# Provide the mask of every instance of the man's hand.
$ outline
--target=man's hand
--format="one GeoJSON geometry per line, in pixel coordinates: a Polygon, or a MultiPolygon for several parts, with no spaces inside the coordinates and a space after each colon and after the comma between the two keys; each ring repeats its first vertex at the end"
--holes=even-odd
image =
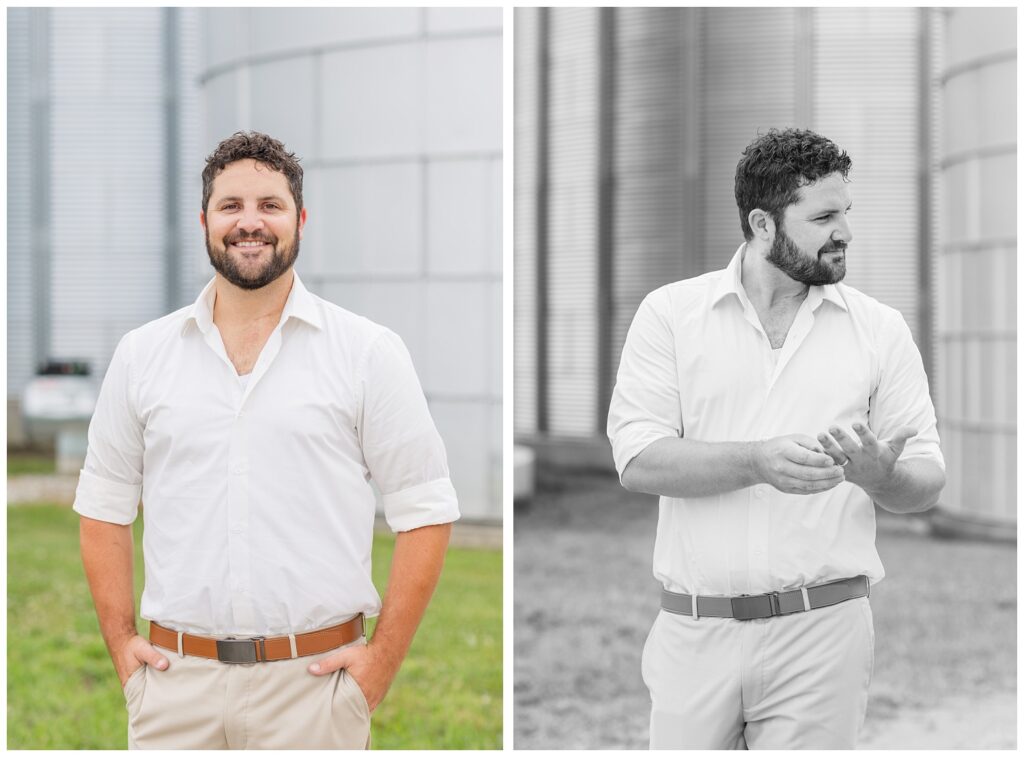
{"type": "Polygon", "coordinates": [[[169,664],[167,658],[163,655],[148,641],[140,635],[136,635],[129,638],[121,648],[114,656],[114,665],[122,686],[123,687],[131,675],[143,664],[147,664],[159,670],[166,670],[169,664]]]}
{"type": "Polygon", "coordinates": [[[753,463],[759,479],[784,492],[798,494],[811,494],[825,491],[834,487],[845,480],[844,470],[810,437],[802,434],[792,434],[761,441],[754,446],[753,463]]]}
{"type": "Polygon", "coordinates": [[[389,660],[374,647],[372,641],[367,644],[354,644],[310,665],[308,669],[312,674],[320,676],[330,674],[342,668],[353,678],[365,697],[371,714],[384,698],[399,668],[399,664],[389,660]]]}
{"type": "Polygon", "coordinates": [[[822,432],[817,436],[823,448],[836,463],[844,466],[847,479],[869,492],[883,488],[893,474],[896,464],[908,440],[917,434],[917,430],[908,426],[900,427],[891,439],[880,442],[867,426],[856,422],[852,427],[859,438],[859,442],[837,426],[832,426],[828,433],[822,432]]]}

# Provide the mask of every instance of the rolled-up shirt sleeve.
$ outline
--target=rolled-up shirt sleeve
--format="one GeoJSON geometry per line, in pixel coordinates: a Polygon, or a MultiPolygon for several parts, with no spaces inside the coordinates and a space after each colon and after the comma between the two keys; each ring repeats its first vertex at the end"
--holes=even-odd
{"type": "Polygon", "coordinates": [[[136,409],[134,383],[132,379],[130,333],[118,343],[102,384],[96,407],[89,425],[87,454],[77,488],[73,509],[81,515],[98,520],[124,525],[132,523],[137,516],[143,477],[144,430],[136,409]]]}
{"type": "Polygon", "coordinates": [[[893,310],[884,330],[880,352],[879,378],[877,387],[869,401],[869,427],[879,440],[890,439],[901,426],[912,426],[918,433],[908,441],[900,459],[921,458],[933,459],[944,471],[945,466],[939,443],[935,411],[930,397],[928,383],[921,356],[908,326],[900,313],[893,310]]]}
{"type": "Polygon", "coordinates": [[[371,345],[363,372],[363,403],[360,428],[360,440],[367,467],[381,494],[387,523],[395,532],[452,522],[459,518],[458,502],[449,474],[444,445],[430,415],[427,403],[407,349],[398,336],[386,330],[371,345]]]}
{"type": "Polygon", "coordinates": [[[673,334],[669,319],[668,292],[661,288],[648,295],[641,304],[627,333],[609,409],[607,433],[611,442],[614,460],[620,479],[627,465],[648,446],[660,438],[683,436],[673,334]]]}

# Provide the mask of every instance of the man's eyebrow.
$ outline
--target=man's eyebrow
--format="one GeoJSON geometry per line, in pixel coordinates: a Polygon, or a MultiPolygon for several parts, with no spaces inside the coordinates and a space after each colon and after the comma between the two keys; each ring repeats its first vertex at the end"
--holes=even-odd
{"type": "MultiPolygon", "coordinates": [[[[237,196],[229,196],[217,199],[217,205],[229,201],[234,202],[239,202],[244,200],[244,198],[237,196]]],[[[270,200],[274,200],[283,203],[285,202],[282,196],[275,195],[269,195],[257,198],[259,202],[270,200]]]]}
{"type": "MultiPolygon", "coordinates": [[[[817,208],[808,210],[808,216],[811,217],[818,216],[824,214],[835,212],[839,206],[837,205],[822,205],[817,208]]],[[[844,209],[848,211],[852,209],[853,203],[852,202],[844,209]]]]}

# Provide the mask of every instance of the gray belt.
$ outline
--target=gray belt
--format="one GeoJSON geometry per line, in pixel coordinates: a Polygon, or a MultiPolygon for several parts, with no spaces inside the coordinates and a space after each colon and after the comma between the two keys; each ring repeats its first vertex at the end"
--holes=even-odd
{"type": "Polygon", "coordinates": [[[691,595],[676,593],[663,589],[661,605],[665,611],[695,617],[717,617],[750,620],[790,614],[837,604],[849,600],[870,595],[870,583],[866,576],[861,575],[853,578],[843,579],[805,588],[765,594],[730,597],[697,596],[695,609],[691,595]]]}

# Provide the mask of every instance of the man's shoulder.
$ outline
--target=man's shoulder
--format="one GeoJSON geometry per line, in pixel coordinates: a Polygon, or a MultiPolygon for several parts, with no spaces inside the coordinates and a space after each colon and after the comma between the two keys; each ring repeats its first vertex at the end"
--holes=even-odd
{"type": "Polygon", "coordinates": [[[129,331],[125,336],[134,338],[138,342],[148,344],[154,344],[169,336],[179,334],[194,305],[190,304],[163,316],[147,322],[129,331]]]}
{"type": "Polygon", "coordinates": [[[865,321],[873,325],[891,324],[896,321],[904,320],[900,311],[845,283],[841,282],[833,286],[846,304],[851,316],[855,319],[865,321]]]}
{"type": "Polygon", "coordinates": [[[708,296],[715,290],[722,278],[726,273],[726,269],[720,269],[689,278],[667,283],[650,292],[645,298],[648,304],[659,309],[677,310],[690,308],[706,302],[708,296]]]}
{"type": "Polygon", "coordinates": [[[349,342],[355,342],[365,344],[371,343],[384,334],[392,333],[389,328],[367,317],[349,310],[310,291],[309,296],[320,313],[326,333],[330,335],[342,338],[349,342]]]}

